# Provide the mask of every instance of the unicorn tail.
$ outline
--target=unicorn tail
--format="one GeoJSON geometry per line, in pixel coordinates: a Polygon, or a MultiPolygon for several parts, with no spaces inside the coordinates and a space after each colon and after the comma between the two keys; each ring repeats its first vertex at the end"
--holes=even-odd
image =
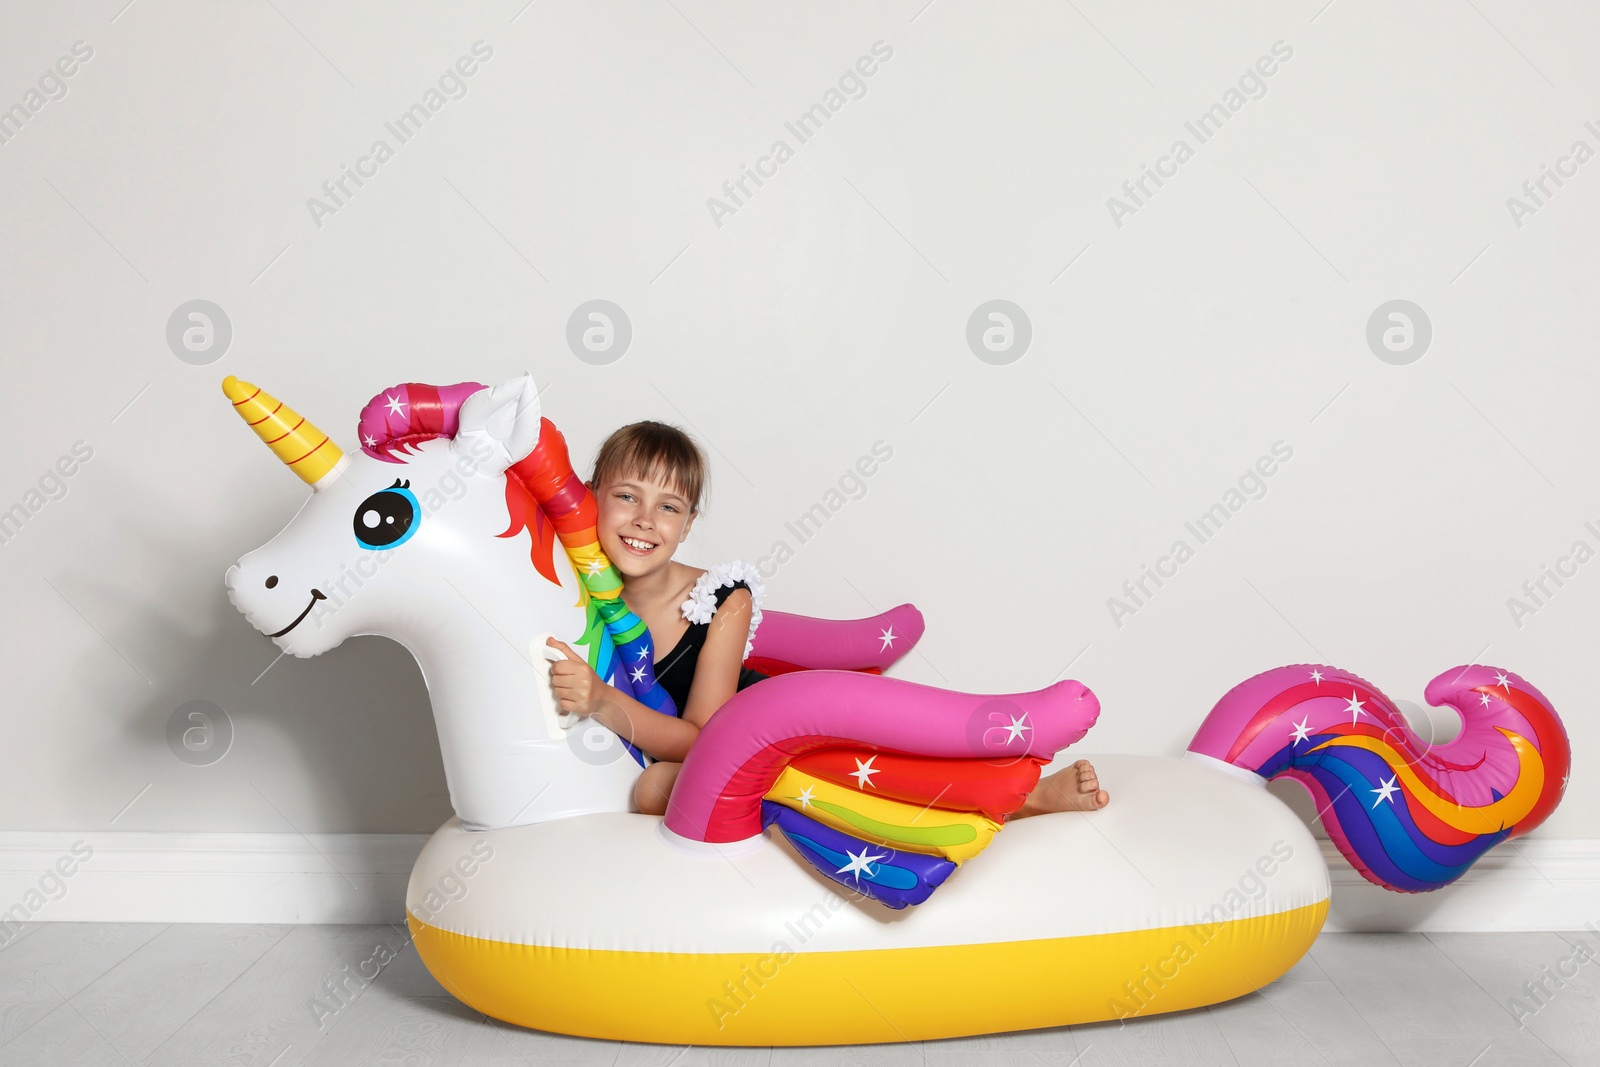
{"type": "Polygon", "coordinates": [[[1496,843],[1532,831],[1552,812],[1565,792],[1570,765],[1570,743],[1559,716],[1541,692],[1513,673],[1475,664],[1454,668],[1435,677],[1424,690],[1429,705],[1454,707],[1464,722],[1460,735],[1448,743],[1430,746],[1413,732],[1392,702],[1377,688],[1354,674],[1333,667],[1301,664],[1276,668],[1237,684],[1217,702],[1189,745],[1188,753],[1272,780],[1282,777],[1297,780],[1312,794],[1330,838],[1353,867],[1371,882],[1397,892],[1427,892],[1453,882],[1496,843]]]}

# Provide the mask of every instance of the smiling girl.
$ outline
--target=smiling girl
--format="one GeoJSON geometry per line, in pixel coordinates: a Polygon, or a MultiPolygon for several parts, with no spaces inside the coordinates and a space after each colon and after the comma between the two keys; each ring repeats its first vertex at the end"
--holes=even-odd
{"type": "Polygon", "coordinates": [[[744,666],[759,619],[764,586],[758,570],[740,560],[703,570],[672,559],[694,526],[706,484],[706,461],[695,441],[676,427],[648,420],[617,429],[601,446],[588,487],[596,496],[598,541],[622,578],[624,602],[649,628],[656,679],[672,697],[678,716],[662,715],[605,684],[581,656],[553,637],[546,642],[570,657],[552,665],[551,680],[562,711],[588,715],[628,740],[654,760],[635,783],[634,800],[640,812],[662,815],[687,750],[712,714],[735,693],[768,676],[744,666]]]}
{"type": "MultiPolygon", "coordinates": [[[[609,436],[598,453],[589,486],[597,500],[599,543],[621,576],[623,601],[648,626],[656,679],[672,697],[678,716],[663,715],[606,684],[578,653],[552,636],[546,643],[568,657],[551,665],[551,682],[562,712],[592,717],[654,759],[635,782],[633,798],[639,812],[663,815],[683,760],[705,722],[735,693],[768,677],[742,664],[750,654],[765,592],[759,570],[740,560],[706,569],[691,567],[672,558],[694,526],[706,484],[707,463],[697,444],[680,429],[652,420],[625,425],[609,436]]],[[[1096,809],[1109,802],[1088,761],[1082,760],[1041,780],[1012,819],[1053,811],[1096,809]]]]}

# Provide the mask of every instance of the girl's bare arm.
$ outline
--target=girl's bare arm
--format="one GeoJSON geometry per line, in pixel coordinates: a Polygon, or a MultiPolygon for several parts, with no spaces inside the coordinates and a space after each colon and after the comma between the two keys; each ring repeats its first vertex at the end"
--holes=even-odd
{"type": "Polygon", "coordinates": [[[591,717],[657,760],[682,762],[700,727],[679,717],[663,714],[648,707],[608,685],[601,699],[602,705],[591,717]]]}
{"type": "Polygon", "coordinates": [[[659,761],[682,762],[699,731],[714,712],[736,692],[753,604],[749,591],[735,588],[725,599],[710,622],[704,645],[700,651],[686,706],[677,717],[660,714],[610,686],[604,696],[605,705],[591,716],[659,761]]]}
{"type": "Polygon", "coordinates": [[[747,589],[734,588],[712,618],[697,664],[682,718],[699,729],[737,690],[753,606],[752,596],[747,589]]]}

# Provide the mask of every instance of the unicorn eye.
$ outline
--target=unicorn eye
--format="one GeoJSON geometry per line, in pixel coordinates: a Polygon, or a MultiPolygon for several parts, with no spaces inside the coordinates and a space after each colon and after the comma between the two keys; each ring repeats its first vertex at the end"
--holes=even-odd
{"type": "Polygon", "coordinates": [[[418,501],[409,487],[409,481],[396,480],[393,486],[371,495],[358,506],[353,517],[353,528],[358,544],[367,549],[393,548],[409,539],[419,525],[416,521],[419,511],[418,501]]]}

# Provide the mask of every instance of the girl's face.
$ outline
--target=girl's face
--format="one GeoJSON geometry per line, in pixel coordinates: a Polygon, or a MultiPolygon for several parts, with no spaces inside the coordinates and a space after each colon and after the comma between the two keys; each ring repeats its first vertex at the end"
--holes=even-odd
{"type": "Polygon", "coordinates": [[[667,566],[677,548],[687,536],[693,521],[688,502],[670,486],[644,477],[636,471],[595,488],[598,512],[597,530],[601,546],[621,574],[627,578],[642,577],[667,566]]]}

